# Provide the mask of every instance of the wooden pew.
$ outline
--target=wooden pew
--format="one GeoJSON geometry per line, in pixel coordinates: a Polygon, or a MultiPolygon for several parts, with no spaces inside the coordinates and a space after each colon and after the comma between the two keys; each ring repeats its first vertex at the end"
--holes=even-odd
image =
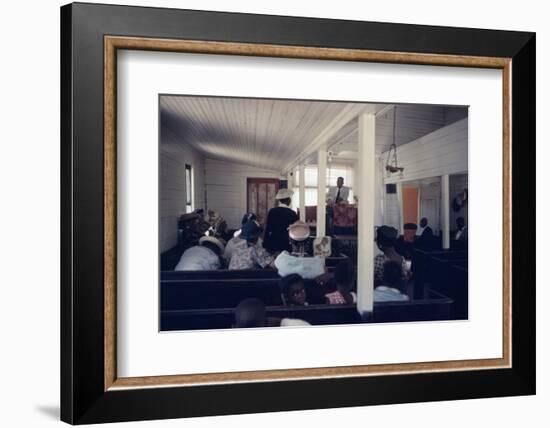
{"type": "Polygon", "coordinates": [[[454,302],[451,309],[451,315],[452,319],[468,319],[468,286],[468,268],[462,264],[457,261],[443,261],[435,259],[434,273],[431,282],[430,287],[434,290],[451,298],[454,302]]]}
{"type": "Polygon", "coordinates": [[[325,266],[329,268],[334,268],[341,262],[349,261],[351,259],[350,258],[344,255],[340,255],[338,256],[333,256],[325,258],[325,266]]]}
{"type": "MultiPolygon", "coordinates": [[[[243,300],[247,298],[257,298],[261,300],[267,305],[275,306],[282,305],[281,292],[281,282],[279,278],[242,278],[238,279],[171,279],[161,280],[160,289],[161,310],[175,310],[221,308],[234,308],[243,300]]],[[[326,291],[323,287],[316,284],[314,280],[304,280],[308,300],[310,304],[325,303],[324,295],[326,291]]]]}
{"type": "Polygon", "coordinates": [[[197,279],[252,279],[275,278],[279,278],[278,271],[274,269],[261,269],[239,270],[234,270],[223,269],[219,270],[197,271],[161,271],[160,280],[174,280],[197,279]]]}
{"type": "Polygon", "coordinates": [[[446,296],[433,290],[427,290],[427,295],[425,299],[405,301],[385,302],[375,302],[371,322],[377,323],[394,322],[427,321],[444,320],[452,319],[452,308],[453,300],[446,296]]]}
{"type": "MultiPolygon", "coordinates": [[[[373,312],[368,319],[361,319],[355,305],[311,305],[304,307],[270,306],[266,308],[268,317],[281,318],[295,318],[307,321],[312,325],[324,325],[355,324],[365,322],[381,323],[386,322],[449,320],[452,300],[434,291],[429,291],[429,298],[415,301],[395,302],[375,302],[373,312]]],[[[230,328],[234,322],[234,308],[213,308],[211,309],[172,310],[162,310],[161,315],[161,331],[176,330],[211,329],[230,328]]]]}
{"type": "MultiPolygon", "coordinates": [[[[314,325],[354,324],[362,321],[354,305],[311,305],[302,308],[283,306],[271,306],[266,307],[267,317],[272,318],[291,318],[304,320],[314,325]]],[[[186,310],[174,311],[161,311],[161,331],[177,330],[210,329],[231,328],[234,322],[234,309],[230,308],[219,308],[215,309],[186,310]]]]}
{"type": "Polygon", "coordinates": [[[412,268],[414,279],[414,299],[422,299],[424,296],[426,286],[429,286],[433,277],[432,273],[433,257],[437,258],[440,260],[454,260],[459,261],[467,260],[468,255],[467,251],[455,251],[451,250],[435,251],[427,251],[416,248],[413,253],[412,268]]]}
{"type": "Polygon", "coordinates": [[[267,305],[278,305],[282,304],[279,279],[261,279],[245,278],[243,279],[209,279],[163,280],[160,284],[160,292],[161,310],[205,309],[210,308],[232,308],[237,306],[239,302],[247,298],[257,298],[261,300],[267,305]]]}

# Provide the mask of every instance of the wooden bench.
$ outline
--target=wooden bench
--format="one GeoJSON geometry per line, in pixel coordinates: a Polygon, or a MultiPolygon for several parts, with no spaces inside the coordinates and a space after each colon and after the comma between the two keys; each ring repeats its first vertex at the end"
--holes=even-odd
{"type": "Polygon", "coordinates": [[[469,293],[468,274],[468,270],[467,266],[457,264],[457,261],[447,261],[445,262],[437,261],[431,281],[430,288],[453,299],[454,303],[451,312],[452,319],[468,319],[468,297],[469,293]]]}
{"type": "MultiPolygon", "coordinates": [[[[373,312],[368,318],[362,319],[357,310],[355,305],[311,305],[303,307],[271,306],[266,307],[268,317],[279,318],[291,318],[300,319],[308,322],[312,325],[325,325],[354,324],[366,322],[380,323],[390,322],[446,320],[450,319],[452,300],[434,291],[429,291],[429,298],[416,301],[380,302],[375,302],[373,312]]],[[[161,331],[176,330],[215,329],[231,328],[234,322],[234,308],[213,308],[211,309],[172,310],[162,310],[161,315],[161,331]]]]}
{"type": "Polygon", "coordinates": [[[374,302],[373,312],[371,322],[377,323],[392,322],[426,321],[447,320],[452,319],[452,310],[453,300],[446,296],[436,291],[428,289],[426,298],[422,299],[406,301],[384,302],[374,302]]]}
{"type": "Polygon", "coordinates": [[[426,286],[433,282],[433,276],[432,271],[434,262],[434,258],[436,258],[440,261],[444,260],[467,261],[468,255],[467,251],[455,251],[451,250],[435,251],[427,251],[419,249],[415,249],[413,253],[412,268],[414,279],[414,295],[415,299],[420,299],[424,297],[426,286]]]}
{"type": "MultiPolygon", "coordinates": [[[[280,319],[287,318],[301,319],[315,325],[354,324],[362,321],[357,311],[355,305],[311,305],[300,308],[284,306],[270,306],[266,307],[267,317],[280,319]]],[[[161,311],[161,331],[178,330],[209,329],[216,329],[231,328],[234,323],[234,308],[219,308],[215,309],[205,309],[170,311],[161,311]]]]}
{"type": "Polygon", "coordinates": [[[261,269],[239,270],[232,270],[223,269],[219,270],[195,271],[161,271],[160,280],[170,280],[174,279],[178,280],[193,279],[254,279],[275,278],[279,278],[278,271],[274,269],[261,269]]]}
{"type": "MultiPolygon", "coordinates": [[[[175,310],[221,308],[234,308],[243,300],[247,298],[257,298],[263,301],[268,306],[282,305],[281,290],[281,280],[277,278],[241,278],[239,279],[170,279],[162,280],[160,284],[160,301],[161,310],[175,310]]],[[[304,280],[306,291],[307,301],[312,304],[325,302],[325,288],[319,285],[313,280],[304,280]]]]}

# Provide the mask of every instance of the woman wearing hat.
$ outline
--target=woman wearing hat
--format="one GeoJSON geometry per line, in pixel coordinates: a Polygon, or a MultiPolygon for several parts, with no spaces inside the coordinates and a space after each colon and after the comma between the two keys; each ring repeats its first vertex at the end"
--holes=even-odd
{"type": "Polygon", "coordinates": [[[229,265],[229,270],[241,270],[257,268],[257,267],[264,268],[269,266],[273,263],[274,259],[262,246],[258,241],[263,230],[256,220],[250,220],[242,227],[240,235],[240,242],[234,247],[229,265]]]}
{"type": "Polygon", "coordinates": [[[278,201],[278,206],[270,209],[267,216],[266,227],[263,246],[271,253],[285,251],[291,251],[291,246],[289,240],[288,227],[299,219],[295,211],[290,208],[293,191],[289,189],[280,189],[274,198],[278,201]]]}
{"type": "Polygon", "coordinates": [[[181,257],[179,262],[175,268],[176,272],[177,271],[217,270],[221,268],[220,256],[224,250],[224,246],[220,240],[211,236],[202,236],[199,241],[199,245],[188,248],[181,257]]]}
{"type": "Polygon", "coordinates": [[[251,220],[257,220],[256,214],[252,213],[245,213],[241,221],[241,229],[235,231],[232,238],[227,242],[223,256],[226,262],[229,263],[231,259],[234,249],[240,244],[242,244],[243,240],[241,237],[242,229],[247,222],[251,220]]]}
{"type": "Polygon", "coordinates": [[[396,228],[384,225],[377,228],[376,233],[376,242],[378,247],[382,253],[375,256],[374,261],[374,283],[375,287],[382,284],[383,280],[384,265],[386,262],[393,261],[398,263],[402,268],[402,273],[403,279],[407,279],[408,275],[408,269],[407,264],[403,256],[398,253],[395,248],[398,232],[396,228]]]}

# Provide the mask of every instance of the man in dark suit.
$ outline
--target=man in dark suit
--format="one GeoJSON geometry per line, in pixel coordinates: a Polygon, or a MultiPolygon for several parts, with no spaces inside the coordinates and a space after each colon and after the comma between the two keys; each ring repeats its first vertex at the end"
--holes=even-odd
{"type": "Polygon", "coordinates": [[[278,202],[278,206],[270,209],[267,218],[263,245],[265,249],[272,253],[284,251],[291,251],[291,246],[289,240],[288,227],[299,219],[295,211],[290,208],[291,200],[293,193],[291,189],[280,189],[275,197],[278,202]]]}
{"type": "Polygon", "coordinates": [[[432,249],[434,245],[434,237],[432,228],[428,224],[428,219],[424,217],[420,221],[420,227],[423,229],[418,240],[418,246],[423,249],[428,250],[432,249]]]}

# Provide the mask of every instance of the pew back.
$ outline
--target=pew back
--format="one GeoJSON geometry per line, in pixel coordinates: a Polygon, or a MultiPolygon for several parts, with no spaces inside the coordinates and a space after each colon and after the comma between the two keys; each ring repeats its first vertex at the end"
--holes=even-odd
{"type": "MultiPolygon", "coordinates": [[[[430,290],[428,299],[408,301],[388,302],[375,302],[373,312],[369,317],[362,319],[357,310],[355,305],[311,305],[303,307],[271,306],[266,307],[268,317],[281,318],[294,318],[306,321],[313,325],[324,325],[355,324],[363,322],[381,323],[386,322],[429,321],[450,319],[452,300],[434,291],[430,290]]],[[[234,321],[234,308],[212,308],[208,309],[166,310],[161,311],[161,331],[171,330],[218,329],[231,328],[234,321]]]]}
{"type": "MultiPolygon", "coordinates": [[[[247,298],[257,298],[263,301],[268,306],[282,305],[280,282],[279,278],[242,278],[238,279],[167,279],[161,281],[160,286],[161,310],[175,310],[221,308],[234,308],[243,300],[247,298]]],[[[310,304],[325,303],[325,287],[320,286],[313,280],[304,280],[307,296],[307,300],[310,304]]]]}

